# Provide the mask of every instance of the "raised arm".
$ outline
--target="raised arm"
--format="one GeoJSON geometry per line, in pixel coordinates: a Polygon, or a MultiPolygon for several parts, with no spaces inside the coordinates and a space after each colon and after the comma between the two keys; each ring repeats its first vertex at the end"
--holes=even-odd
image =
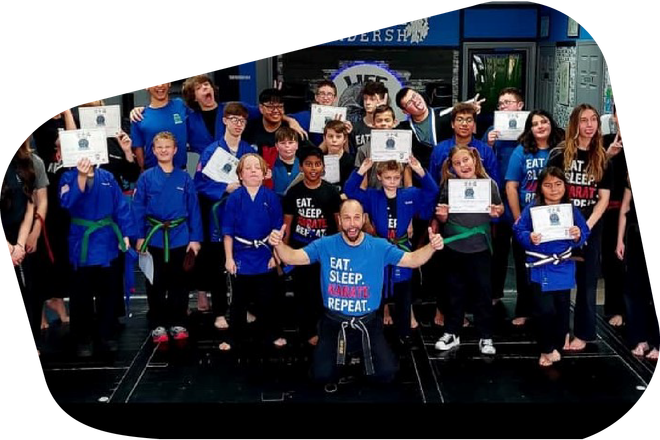
{"type": "Polygon", "coordinates": [[[270,245],[272,246],[282,262],[289,265],[306,265],[310,264],[310,260],[306,252],[301,249],[293,249],[284,243],[282,239],[286,229],[286,223],[282,225],[280,230],[273,229],[268,240],[270,245]]]}
{"type": "Polygon", "coordinates": [[[443,237],[439,234],[435,234],[430,226],[428,230],[430,242],[426,245],[413,252],[406,252],[396,266],[411,268],[416,268],[426,263],[431,257],[436,250],[441,250],[444,246],[443,237]]]}

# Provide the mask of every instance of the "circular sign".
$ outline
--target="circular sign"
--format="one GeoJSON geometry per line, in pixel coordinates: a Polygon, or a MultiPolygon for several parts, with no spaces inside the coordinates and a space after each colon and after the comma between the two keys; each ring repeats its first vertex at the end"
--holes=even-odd
{"type": "Polygon", "coordinates": [[[359,62],[348,66],[336,72],[331,79],[337,88],[338,106],[347,108],[347,120],[355,122],[360,119],[363,113],[363,109],[361,97],[361,91],[364,83],[368,81],[382,82],[387,87],[390,106],[394,109],[396,118],[399,122],[407,119],[394,101],[397,93],[403,86],[399,76],[382,64],[373,63],[359,62]]]}

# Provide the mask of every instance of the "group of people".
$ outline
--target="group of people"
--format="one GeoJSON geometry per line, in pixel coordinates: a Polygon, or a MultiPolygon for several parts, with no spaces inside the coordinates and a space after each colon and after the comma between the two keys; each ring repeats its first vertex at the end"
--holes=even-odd
{"type": "MultiPolygon", "coordinates": [[[[68,320],[61,298],[68,296],[71,331],[80,357],[91,356],[94,349],[116,351],[117,318],[125,313],[124,297],[138,259],[151,255],[154,278],[146,283],[151,334],[154,343],[188,339],[188,292],[197,291],[199,309],[211,307],[221,350],[242,350],[249,323],[253,321],[265,349],[285,347],[281,309],[286,278],[292,280],[299,334],[314,350],[311,372],[316,381],[332,382],[349,355],[360,354],[367,376],[387,383],[397,374],[397,360],[383,334],[384,325],[394,325],[401,344],[407,345],[417,322],[412,311],[414,284],[420,282],[413,268],[423,267],[423,281],[438,295],[435,323],[445,328],[434,348],[443,352],[459,346],[467,311],[472,311],[481,354],[494,356],[493,305],[502,298],[510,250],[515,261],[517,300],[513,325],[534,325],[539,345],[539,365],[546,367],[560,360],[562,352],[583,350],[596,336],[596,290],[602,262],[610,325],[624,324],[633,354],[657,360],[660,340],[620,133],[602,137],[599,111],[585,103],[574,108],[565,132],[545,110],[532,110],[517,141],[499,140],[500,133],[491,127],[480,141],[475,135],[481,100],[455,104],[450,112],[439,113],[419,92],[404,86],[392,100],[383,82],[365,82],[361,96],[365,115],[357,121],[329,120],[321,134],[309,133],[311,111],[286,115],[282,91],[274,88],[260,92],[258,106],[216,102],[217,90],[210,77],[201,74],[183,82],[183,100],[169,97],[170,83],[148,88],[150,105],[132,109],[130,129],[108,139],[109,163],[97,167],[84,158],[72,169],[62,168],[58,132],[76,128],[75,112],[67,111],[46,122],[21,146],[11,162],[2,186],[2,224],[37,344],[45,300],[68,320]],[[452,213],[448,188],[451,179],[490,179],[491,204],[486,213],[452,213]],[[546,241],[533,229],[531,207],[572,203],[574,225],[565,239],[546,241]],[[412,130],[412,151],[408,162],[374,162],[371,157],[372,130],[412,130]],[[217,181],[204,172],[218,148],[238,159],[236,184],[217,181]],[[186,172],[187,150],[200,154],[194,177],[186,172]],[[570,291],[577,285],[572,338],[569,323],[570,291]],[[325,163],[338,163],[338,178],[325,180],[325,163]],[[408,119],[398,122],[392,105],[398,106],[408,119]]],[[[511,87],[500,92],[497,109],[517,112],[525,107],[521,92],[511,87]]],[[[338,100],[335,83],[323,80],[315,86],[314,103],[333,106],[338,100]]]]}

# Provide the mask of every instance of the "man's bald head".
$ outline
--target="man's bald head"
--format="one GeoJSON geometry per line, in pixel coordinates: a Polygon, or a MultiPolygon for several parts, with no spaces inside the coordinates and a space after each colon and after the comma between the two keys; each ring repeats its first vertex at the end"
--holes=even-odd
{"type": "Polygon", "coordinates": [[[348,209],[352,211],[358,209],[360,214],[363,214],[363,208],[361,204],[358,200],[354,199],[348,199],[344,201],[343,201],[340,207],[340,216],[343,214],[346,209],[348,209]]]}

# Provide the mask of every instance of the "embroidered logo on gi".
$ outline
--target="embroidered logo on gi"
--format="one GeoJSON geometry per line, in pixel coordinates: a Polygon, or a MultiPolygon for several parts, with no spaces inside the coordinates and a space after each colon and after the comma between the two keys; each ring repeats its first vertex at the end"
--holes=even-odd
{"type": "Polygon", "coordinates": [[[180,124],[184,122],[183,121],[181,117],[178,113],[174,113],[176,114],[173,114],[174,123],[176,124],[180,124]]]}
{"type": "Polygon", "coordinates": [[[184,191],[184,188],[182,187],[176,187],[177,190],[184,191]]]}
{"type": "Polygon", "coordinates": [[[412,205],[413,203],[413,201],[406,201],[405,200],[404,205],[412,205]]]}

